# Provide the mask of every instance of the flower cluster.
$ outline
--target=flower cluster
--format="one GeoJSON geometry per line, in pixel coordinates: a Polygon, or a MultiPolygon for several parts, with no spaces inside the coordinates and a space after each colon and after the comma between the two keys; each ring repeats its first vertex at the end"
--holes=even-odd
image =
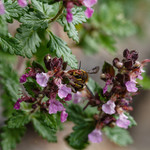
{"type": "MultiPolygon", "coordinates": [[[[2,0],[0,0],[0,15],[3,15],[5,12],[5,8],[3,2],[2,4],[2,0]]],[[[25,0],[18,0],[18,2],[19,6],[23,7],[27,6],[27,1],[25,0]]]]}
{"type": "Polygon", "coordinates": [[[121,128],[127,129],[131,123],[127,115],[127,112],[133,110],[133,109],[130,105],[131,102],[132,104],[132,96],[138,94],[138,84],[136,80],[137,79],[143,80],[141,73],[144,72],[143,67],[147,64],[145,63],[150,62],[150,60],[147,59],[141,62],[137,61],[138,57],[138,53],[134,50],[130,51],[126,48],[123,53],[123,57],[124,57],[122,61],[120,61],[118,57],[113,60],[113,65],[110,64],[106,62],[105,63],[102,70],[101,79],[105,81],[106,83],[104,87],[101,92],[102,97],[100,97],[97,92],[94,97],[89,95],[89,100],[88,105],[95,106],[97,107],[100,112],[100,113],[95,115],[94,117],[96,121],[96,129],[91,132],[88,136],[89,140],[94,143],[98,143],[102,141],[102,136],[101,129],[105,127],[105,126],[109,126],[112,127],[117,126],[121,128]]]}
{"type": "Polygon", "coordinates": [[[17,110],[20,109],[20,103],[24,101],[24,102],[33,104],[32,105],[32,112],[37,109],[43,110],[49,112],[49,114],[56,114],[57,112],[61,112],[61,122],[67,121],[66,120],[68,115],[64,106],[66,102],[71,100],[72,98],[72,87],[69,81],[71,80],[71,76],[65,71],[67,64],[63,62],[62,58],[51,58],[51,56],[50,55],[46,55],[44,59],[45,67],[46,67],[48,71],[46,73],[44,68],[39,64],[35,62],[32,63],[32,67],[28,67],[27,69],[27,73],[23,74],[20,78],[20,83],[22,83],[26,90],[26,94],[24,94],[21,98],[20,97],[13,108],[17,110]],[[26,84],[32,84],[29,86],[33,86],[32,91],[28,91],[26,84]],[[33,92],[34,97],[29,93],[33,92]],[[42,99],[47,99],[45,100],[42,99]]]}
{"type": "Polygon", "coordinates": [[[94,11],[91,7],[97,3],[97,0],[63,0],[63,3],[67,10],[67,13],[66,18],[69,23],[72,22],[73,18],[73,13],[72,15],[71,9],[75,6],[73,5],[80,6],[85,6],[86,7],[85,14],[87,18],[90,18],[92,15],[94,11]]]}

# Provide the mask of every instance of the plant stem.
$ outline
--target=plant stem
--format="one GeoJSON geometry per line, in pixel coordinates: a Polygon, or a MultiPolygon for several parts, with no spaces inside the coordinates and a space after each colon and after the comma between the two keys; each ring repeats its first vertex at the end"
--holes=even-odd
{"type": "Polygon", "coordinates": [[[55,17],[50,20],[49,19],[49,23],[54,22],[62,13],[64,9],[63,3],[55,17]]]}

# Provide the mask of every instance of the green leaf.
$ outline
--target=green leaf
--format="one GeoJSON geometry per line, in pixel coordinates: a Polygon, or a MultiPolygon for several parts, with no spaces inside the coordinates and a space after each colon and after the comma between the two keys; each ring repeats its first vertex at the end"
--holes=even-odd
{"type": "Polygon", "coordinates": [[[90,112],[92,111],[87,110],[83,111],[83,108],[80,106],[75,104],[71,104],[66,108],[69,115],[68,118],[69,121],[73,121],[75,124],[79,124],[79,126],[81,122],[86,120],[93,121],[92,117],[93,115],[94,114],[90,112]]]}
{"type": "Polygon", "coordinates": [[[69,63],[67,64],[69,65],[73,68],[77,68],[78,66],[78,65],[77,61],[75,57],[72,53],[71,50],[63,40],[53,34],[54,33],[48,32],[49,33],[50,41],[49,40],[48,46],[50,50],[51,53],[55,52],[57,57],[63,57],[64,61],[69,63]]]}
{"type": "Polygon", "coordinates": [[[20,52],[21,47],[19,45],[19,40],[15,38],[13,38],[10,34],[6,35],[4,35],[0,33],[0,46],[1,46],[3,51],[6,52],[8,51],[10,54],[18,54],[19,50],[20,52]]]}
{"type": "Polygon", "coordinates": [[[46,124],[40,120],[39,120],[35,118],[32,119],[33,125],[35,129],[42,137],[46,139],[50,142],[56,142],[57,140],[56,136],[55,133],[56,135],[56,130],[55,129],[51,129],[51,128],[46,125],[48,124],[46,124]]]}
{"type": "Polygon", "coordinates": [[[37,31],[36,31],[31,28],[29,28],[25,26],[21,25],[19,29],[18,30],[18,34],[17,32],[16,37],[20,42],[21,49],[19,53],[18,54],[18,55],[27,56],[29,58],[33,57],[32,56],[32,53],[36,53],[37,49],[38,46],[39,48],[41,40],[40,39],[38,35],[37,31]]]}
{"type": "Polygon", "coordinates": [[[73,8],[72,11],[73,17],[73,21],[70,23],[67,22],[66,17],[66,13],[61,15],[58,21],[63,27],[64,25],[64,31],[67,32],[67,33],[70,39],[71,37],[74,41],[79,42],[78,31],[76,29],[75,25],[85,22],[86,22],[86,18],[83,10],[81,9],[83,8],[75,7],[77,8],[73,8]]]}
{"type": "Polygon", "coordinates": [[[53,115],[51,115],[47,113],[41,113],[41,118],[42,118],[44,123],[49,127],[53,129],[56,129],[57,128],[56,117],[53,113],[53,115]]]}
{"type": "Polygon", "coordinates": [[[35,97],[35,95],[36,91],[40,91],[40,88],[37,86],[38,85],[33,82],[25,82],[23,85],[25,89],[28,93],[30,96],[35,97]]]}
{"type": "Polygon", "coordinates": [[[20,88],[19,83],[19,79],[16,73],[12,68],[11,65],[7,64],[9,63],[5,61],[7,60],[1,59],[0,60],[0,82],[2,85],[3,89],[3,93],[1,97],[2,99],[2,104],[4,112],[4,115],[8,117],[11,115],[14,110],[13,108],[14,102],[16,102],[19,97],[19,90],[20,88]]]}
{"type": "Polygon", "coordinates": [[[43,2],[45,1],[40,2],[36,0],[31,0],[33,9],[36,11],[39,11],[48,19],[52,18],[56,16],[57,12],[56,10],[59,10],[59,5],[60,4],[56,3],[52,5],[44,4],[43,2]]]}
{"type": "Polygon", "coordinates": [[[36,0],[44,3],[46,3],[51,4],[56,3],[59,1],[53,0],[36,0]]]}
{"type": "Polygon", "coordinates": [[[20,17],[20,16],[24,15],[28,8],[28,7],[23,8],[19,6],[17,1],[8,0],[4,3],[5,7],[5,11],[4,18],[5,16],[8,22],[13,22],[13,18],[17,19],[18,21],[20,17]]]}
{"type": "Polygon", "coordinates": [[[32,67],[35,69],[39,69],[43,72],[45,72],[45,71],[42,65],[35,61],[32,62],[32,67]]]}
{"type": "Polygon", "coordinates": [[[13,129],[9,128],[6,126],[5,125],[2,129],[2,132],[0,136],[1,138],[1,146],[2,150],[11,150],[15,148],[17,143],[20,142],[21,138],[24,134],[25,132],[25,128],[19,128],[13,129]]]}
{"type": "Polygon", "coordinates": [[[21,17],[20,22],[24,24],[23,25],[29,28],[34,28],[32,29],[36,30],[40,28],[46,29],[48,26],[48,21],[46,17],[44,16],[45,15],[39,12],[35,13],[36,12],[30,12],[29,14],[25,14],[25,15],[21,17]]]}
{"type": "Polygon", "coordinates": [[[0,29],[0,35],[7,35],[8,33],[8,29],[5,17],[2,15],[0,15],[0,27],[1,31],[0,29]]]}
{"type": "Polygon", "coordinates": [[[29,122],[29,118],[28,118],[27,114],[23,113],[25,112],[20,111],[16,111],[16,112],[12,114],[12,115],[9,119],[7,123],[8,124],[8,128],[20,128],[27,124],[29,122]]]}
{"type": "Polygon", "coordinates": [[[128,144],[132,144],[133,142],[133,141],[127,130],[117,127],[112,128],[108,127],[104,127],[103,130],[108,138],[115,143],[121,146],[127,146],[128,144]]]}
{"type": "Polygon", "coordinates": [[[82,121],[81,123],[80,121],[80,124],[74,127],[73,128],[74,132],[70,134],[68,138],[67,139],[68,142],[70,146],[71,146],[76,149],[80,149],[79,150],[83,149],[87,146],[88,142],[88,134],[91,133],[94,128],[94,126],[95,126],[93,122],[82,121]]]}
{"type": "Polygon", "coordinates": [[[130,124],[129,127],[136,126],[137,124],[133,117],[128,113],[126,111],[125,115],[129,118],[127,119],[130,120],[130,124]]]}

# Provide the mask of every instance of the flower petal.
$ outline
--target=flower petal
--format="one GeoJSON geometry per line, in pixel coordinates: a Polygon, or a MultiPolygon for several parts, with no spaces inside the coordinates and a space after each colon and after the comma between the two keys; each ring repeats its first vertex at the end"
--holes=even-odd
{"type": "Polygon", "coordinates": [[[39,85],[43,87],[46,87],[47,85],[48,79],[49,81],[49,75],[48,77],[47,73],[45,73],[41,72],[43,73],[37,73],[36,76],[36,80],[39,85]]]}
{"type": "Polygon", "coordinates": [[[128,81],[125,83],[126,89],[127,87],[128,92],[137,92],[138,90],[137,86],[136,88],[136,83],[132,81],[128,81]]]}
{"type": "Polygon", "coordinates": [[[5,9],[3,4],[1,0],[0,1],[0,15],[3,15],[5,13],[5,9]]]}
{"type": "Polygon", "coordinates": [[[27,5],[27,1],[25,0],[18,0],[18,2],[19,6],[24,7],[28,6],[27,5]]]}
{"type": "Polygon", "coordinates": [[[107,114],[114,114],[115,112],[115,104],[112,100],[108,100],[110,101],[106,101],[108,102],[102,105],[102,110],[107,114]]]}
{"type": "Polygon", "coordinates": [[[102,134],[100,130],[96,129],[94,130],[89,134],[88,135],[89,142],[90,141],[93,143],[100,143],[102,140],[102,134]]]}
{"type": "Polygon", "coordinates": [[[65,122],[67,120],[68,114],[64,109],[61,113],[61,122],[65,122]]]}
{"type": "Polygon", "coordinates": [[[87,9],[85,11],[85,16],[88,18],[90,18],[92,15],[94,11],[95,10],[89,7],[87,7],[87,9]]]}
{"type": "Polygon", "coordinates": [[[84,0],[83,2],[84,6],[89,7],[91,7],[97,3],[97,0],[84,0]]]}

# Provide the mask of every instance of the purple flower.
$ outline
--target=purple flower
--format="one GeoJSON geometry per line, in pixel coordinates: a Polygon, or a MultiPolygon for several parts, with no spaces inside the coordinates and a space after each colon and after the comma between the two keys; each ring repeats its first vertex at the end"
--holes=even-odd
{"type": "Polygon", "coordinates": [[[63,111],[64,110],[64,106],[62,105],[63,104],[58,101],[54,99],[50,99],[49,102],[50,106],[49,104],[49,114],[56,114],[58,110],[59,111],[63,111]]]}
{"type": "Polygon", "coordinates": [[[64,109],[61,113],[61,122],[65,122],[67,120],[68,114],[64,109]]]}
{"type": "Polygon", "coordinates": [[[137,86],[136,88],[136,83],[132,81],[128,81],[125,83],[126,89],[127,87],[128,92],[137,92],[138,90],[137,86]]]}
{"type": "Polygon", "coordinates": [[[23,101],[19,98],[15,104],[14,107],[14,109],[19,110],[20,108],[20,103],[23,101]]]}
{"type": "Polygon", "coordinates": [[[86,17],[89,18],[91,17],[94,11],[91,7],[97,3],[97,0],[84,0],[83,3],[87,8],[85,12],[86,17]]]}
{"type": "Polygon", "coordinates": [[[87,9],[85,11],[85,15],[87,18],[91,18],[92,14],[93,16],[94,10],[94,9],[87,7],[87,9]]]}
{"type": "Polygon", "coordinates": [[[74,94],[73,99],[73,103],[76,104],[80,102],[81,102],[82,98],[82,94],[79,92],[78,92],[74,94]]]}
{"type": "Polygon", "coordinates": [[[88,135],[89,142],[90,141],[93,143],[100,143],[102,140],[102,134],[100,130],[96,129],[94,130],[89,134],[88,135]]]}
{"type": "Polygon", "coordinates": [[[125,114],[121,113],[123,114],[119,115],[119,117],[117,121],[116,120],[116,124],[118,127],[127,129],[130,124],[130,121],[126,119],[128,119],[128,118],[125,114]]]}
{"type": "Polygon", "coordinates": [[[65,101],[69,101],[72,100],[72,94],[68,94],[66,98],[65,97],[65,101]]]}
{"type": "Polygon", "coordinates": [[[97,3],[97,0],[84,0],[83,2],[86,7],[91,7],[97,3]]]}
{"type": "Polygon", "coordinates": [[[108,86],[109,85],[111,84],[111,80],[108,80],[106,83],[104,88],[103,89],[103,94],[105,94],[107,92],[108,86]]]}
{"type": "Polygon", "coordinates": [[[71,9],[67,8],[67,13],[66,18],[68,23],[72,22],[73,18],[73,13],[72,15],[71,9]]]}
{"type": "Polygon", "coordinates": [[[114,114],[115,112],[115,104],[112,100],[108,100],[110,101],[106,101],[108,102],[102,105],[102,110],[107,114],[114,114]]]}
{"type": "Polygon", "coordinates": [[[22,7],[28,6],[27,5],[27,1],[25,0],[18,0],[18,4],[22,7]]]}
{"type": "Polygon", "coordinates": [[[67,94],[71,94],[72,90],[71,92],[71,88],[67,87],[67,86],[62,84],[62,85],[59,86],[58,95],[61,99],[64,98],[65,98],[69,95],[67,94]]]}
{"type": "Polygon", "coordinates": [[[20,78],[20,83],[22,83],[26,82],[27,78],[29,75],[27,74],[23,74],[20,78]]]}
{"type": "Polygon", "coordinates": [[[49,79],[49,77],[47,73],[42,73],[44,72],[40,73],[37,73],[36,76],[36,80],[39,85],[43,87],[46,87],[47,85],[47,83],[49,79]]]}
{"type": "Polygon", "coordinates": [[[3,15],[5,13],[5,9],[3,4],[1,0],[0,1],[0,15],[3,15]]]}

